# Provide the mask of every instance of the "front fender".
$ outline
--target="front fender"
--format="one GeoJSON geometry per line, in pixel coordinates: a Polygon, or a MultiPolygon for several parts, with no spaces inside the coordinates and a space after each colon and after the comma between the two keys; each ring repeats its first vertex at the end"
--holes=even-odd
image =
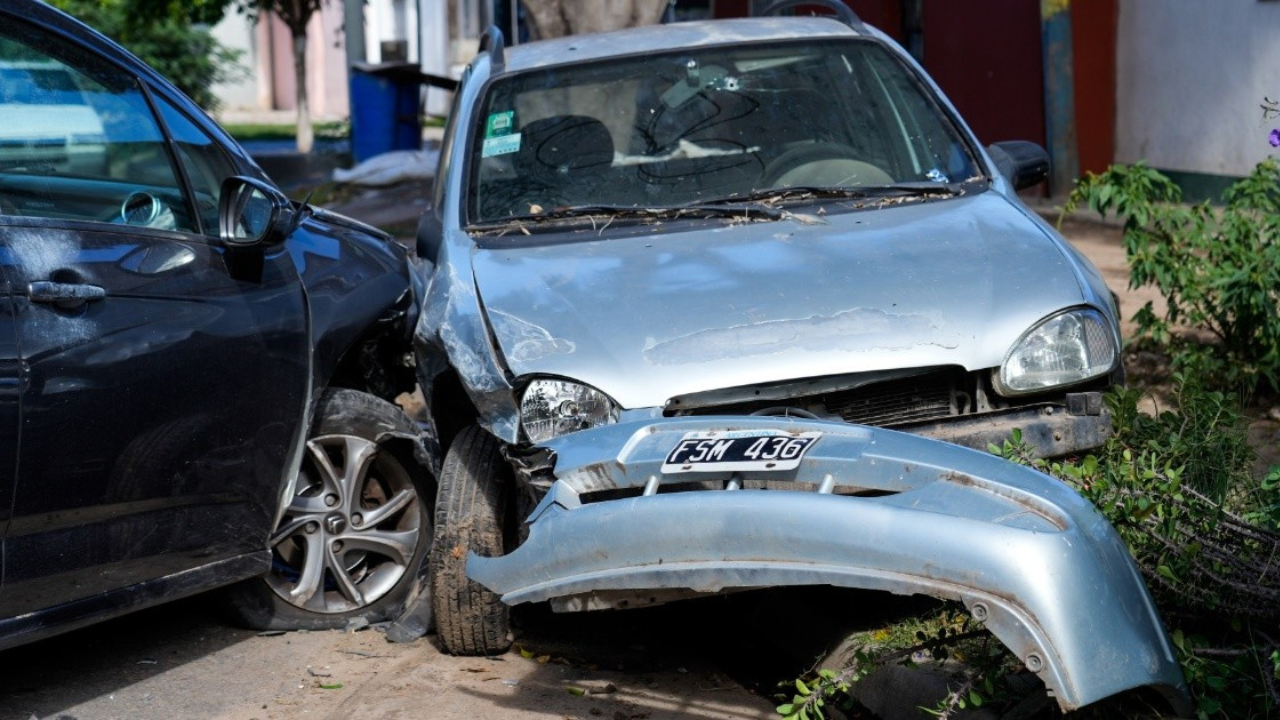
{"type": "Polygon", "coordinates": [[[1060,481],[983,453],[893,431],[817,421],[722,417],[635,422],[576,433],[545,443],[555,455],[554,484],[529,519],[528,541],[509,555],[497,558],[469,557],[467,574],[512,604],[556,599],[563,608],[590,608],[611,592],[653,591],[656,598],[672,591],[717,592],[722,589],[821,584],[959,600],[1042,680],[1064,710],[1074,709],[1126,690],[1149,686],[1163,693],[1180,713],[1190,709],[1183,677],[1145,585],[1119,536],[1095,509],[1060,481]],[[796,469],[787,471],[661,474],[664,458],[688,431],[757,430],[823,433],[796,469]]]}
{"type": "MultiPolygon", "coordinates": [[[[497,437],[509,443],[515,442],[518,436],[518,409],[508,373],[502,362],[500,349],[492,339],[470,267],[466,261],[469,242],[464,233],[455,233],[441,246],[438,264],[431,266],[422,310],[415,333],[414,344],[419,360],[419,381],[428,398],[436,378],[447,368],[455,370],[467,395],[477,412],[476,422],[497,437]]],[[[449,408],[438,408],[436,412],[448,412],[449,408]]]]}

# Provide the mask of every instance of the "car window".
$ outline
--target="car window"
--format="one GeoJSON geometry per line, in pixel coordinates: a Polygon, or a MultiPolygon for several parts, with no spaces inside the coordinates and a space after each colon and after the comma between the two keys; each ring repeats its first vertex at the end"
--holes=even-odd
{"type": "Polygon", "coordinates": [[[0,29],[0,214],[92,221],[188,231],[197,229],[158,124],[136,77],[73,45],[22,25],[0,29]]]}
{"type": "Polygon", "coordinates": [[[224,179],[235,174],[235,167],[222,148],[206,133],[168,101],[157,99],[158,105],[191,188],[199,215],[206,233],[215,233],[221,184],[224,179]]]}
{"type": "Polygon", "coordinates": [[[481,106],[470,151],[468,221],[487,222],[563,206],[604,205],[635,207],[669,206],[739,197],[772,188],[882,186],[909,183],[957,183],[982,174],[968,144],[931,92],[905,64],[877,41],[857,40],[704,48],[538,69],[493,81],[481,106]]]}

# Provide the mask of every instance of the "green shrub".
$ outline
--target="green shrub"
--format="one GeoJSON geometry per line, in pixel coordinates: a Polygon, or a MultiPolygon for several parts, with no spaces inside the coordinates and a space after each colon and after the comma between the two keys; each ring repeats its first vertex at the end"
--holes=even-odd
{"type": "Polygon", "coordinates": [[[1182,205],[1180,189],[1164,175],[1142,164],[1114,165],[1101,174],[1091,174],[1079,180],[1068,201],[1067,212],[1082,204],[1104,215],[1112,211],[1124,222],[1124,243],[1130,266],[1130,287],[1155,286],[1167,301],[1167,311],[1160,317],[1149,302],[1134,315],[1140,336],[1170,347],[1175,366],[1221,389],[1239,391],[1246,398],[1259,389],[1280,392],[1280,164],[1270,157],[1225,192],[1221,209],[1206,203],[1182,205]],[[1196,337],[1196,331],[1211,336],[1207,343],[1196,337]],[[1174,333],[1177,328],[1192,328],[1192,333],[1174,333]]]}
{"type": "Polygon", "coordinates": [[[1138,405],[1143,393],[1138,389],[1115,388],[1108,402],[1118,434],[1102,450],[1104,462],[1114,467],[1128,465],[1122,451],[1135,455],[1146,454],[1154,466],[1176,468],[1182,483],[1229,509],[1252,509],[1258,502],[1251,473],[1255,452],[1248,442],[1247,428],[1234,397],[1219,391],[1205,389],[1199,380],[1182,373],[1174,373],[1173,380],[1177,410],[1167,409],[1153,416],[1140,412],[1138,405]]]}
{"type": "Polygon", "coordinates": [[[1049,463],[1033,459],[1019,435],[992,450],[1004,458],[1034,466],[1071,484],[1100,510],[1125,541],[1142,572],[1165,622],[1202,718],[1270,718],[1280,711],[1280,595],[1279,472],[1259,483],[1251,475],[1253,454],[1246,442],[1238,407],[1223,393],[1207,391],[1182,376],[1174,376],[1178,410],[1151,417],[1138,411],[1139,390],[1116,389],[1106,397],[1115,423],[1115,434],[1098,453],[1079,460],[1049,463]]]}
{"type": "Polygon", "coordinates": [[[912,668],[926,662],[938,667],[952,659],[964,665],[956,670],[948,693],[933,709],[921,708],[921,712],[947,719],[964,710],[981,707],[994,701],[1004,703],[1011,695],[998,679],[1022,669],[1021,662],[969,615],[962,605],[952,602],[922,616],[909,618],[892,627],[851,636],[837,653],[846,665],[841,669],[817,668],[807,676],[779,685],[785,691],[774,697],[780,702],[776,710],[786,720],[819,720],[827,717],[831,707],[847,711],[854,705],[848,693],[852,686],[879,668],[897,664],[912,668]]]}
{"type": "MultiPolygon", "coordinates": [[[[1038,468],[1070,484],[1097,507],[1123,538],[1143,574],[1165,622],[1202,719],[1252,720],[1280,716],[1280,468],[1259,483],[1251,475],[1253,453],[1247,444],[1238,408],[1230,397],[1175,374],[1176,411],[1166,411],[1153,418],[1139,411],[1140,390],[1118,388],[1105,398],[1116,425],[1113,437],[1095,454],[1058,463],[1035,459],[1019,433],[991,451],[1006,459],[1038,468]]],[[[831,668],[807,677],[778,709],[786,717],[822,717],[821,709],[839,704],[850,686],[877,667],[893,662],[908,663],[914,649],[925,648],[937,658],[939,649],[988,640],[970,633],[962,608],[950,608],[935,618],[912,620],[856,640],[847,668],[831,668]],[[923,644],[911,646],[913,636],[923,644]]],[[[1004,676],[1014,659],[1005,654],[968,651],[964,659],[975,668],[932,713],[948,718],[963,705],[1008,703],[1007,693],[990,679],[1004,676]]],[[[1093,709],[1096,717],[1126,716],[1116,705],[1093,709]]]]}

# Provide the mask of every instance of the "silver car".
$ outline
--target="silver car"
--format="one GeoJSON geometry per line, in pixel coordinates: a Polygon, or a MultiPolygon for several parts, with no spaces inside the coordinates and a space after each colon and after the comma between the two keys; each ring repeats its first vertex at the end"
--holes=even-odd
{"type": "Polygon", "coordinates": [[[981,448],[1018,428],[1042,456],[1063,455],[1099,445],[1110,430],[1100,393],[1121,379],[1116,308],[1097,270],[1018,200],[1015,190],[1045,179],[1048,156],[1029,142],[981,147],[922,69],[889,39],[842,9],[841,19],[785,17],[675,24],[506,47],[494,30],[465,73],[446,132],[434,202],[418,230],[428,289],[415,340],[440,480],[430,578],[441,643],[454,653],[499,653],[508,647],[508,604],[542,600],[567,611],[639,606],[727,590],[784,585],[827,584],[960,599],[1044,681],[1065,709],[1129,689],[1151,685],[1184,702],[1183,681],[1145,588],[1118,537],[1093,508],[1055,480],[972,450],[899,431],[981,448]]]}

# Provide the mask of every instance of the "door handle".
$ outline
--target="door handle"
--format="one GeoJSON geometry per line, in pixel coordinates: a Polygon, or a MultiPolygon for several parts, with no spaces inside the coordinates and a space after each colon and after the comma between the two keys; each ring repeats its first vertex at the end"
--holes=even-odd
{"type": "Polygon", "coordinates": [[[64,308],[75,308],[87,302],[104,299],[106,295],[105,289],[99,286],[84,284],[61,283],[46,281],[38,281],[29,283],[28,293],[32,302],[56,304],[64,308]]]}

